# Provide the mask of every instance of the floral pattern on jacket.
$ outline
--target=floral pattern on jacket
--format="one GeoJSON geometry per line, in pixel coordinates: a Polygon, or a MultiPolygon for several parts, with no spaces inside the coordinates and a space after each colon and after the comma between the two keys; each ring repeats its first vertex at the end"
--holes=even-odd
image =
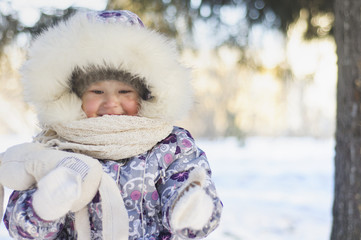
{"type": "MultiPolygon", "coordinates": [[[[211,178],[211,171],[205,153],[196,146],[192,137],[189,132],[176,126],[170,135],[147,152],[131,158],[120,161],[101,161],[104,171],[110,175],[117,183],[120,189],[129,218],[129,239],[156,240],[204,238],[218,226],[223,205],[217,196],[215,188],[211,178]],[[213,200],[214,207],[212,216],[208,223],[200,230],[184,229],[175,232],[170,225],[172,213],[172,208],[180,193],[180,189],[184,189],[184,185],[187,181],[189,172],[198,167],[205,168],[208,174],[204,188],[206,192],[213,200]]],[[[36,188],[24,191],[14,191],[10,197],[4,218],[4,222],[11,236],[16,239],[76,239],[76,231],[74,227],[74,214],[70,213],[63,217],[54,221],[44,221],[37,216],[32,207],[32,196],[36,188]]],[[[102,222],[101,197],[98,193],[88,205],[89,218],[92,240],[102,240],[102,222]]]]}

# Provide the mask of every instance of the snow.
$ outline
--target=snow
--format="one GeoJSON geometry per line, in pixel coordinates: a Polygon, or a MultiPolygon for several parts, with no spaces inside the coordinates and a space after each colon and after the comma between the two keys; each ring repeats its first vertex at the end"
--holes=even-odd
{"type": "MultiPolygon", "coordinates": [[[[197,140],[198,144],[207,154],[212,168],[214,181],[224,206],[221,224],[218,229],[209,236],[207,240],[255,240],[324,240],[329,239],[331,224],[331,212],[333,193],[333,177],[334,139],[296,138],[275,138],[253,137],[245,140],[244,145],[232,138],[211,141],[207,140],[197,140]]],[[[12,145],[31,140],[26,136],[0,136],[0,153],[12,145]]],[[[0,229],[0,240],[10,239],[2,222],[0,229]]],[[[6,190],[6,200],[10,191],[6,190]]]]}

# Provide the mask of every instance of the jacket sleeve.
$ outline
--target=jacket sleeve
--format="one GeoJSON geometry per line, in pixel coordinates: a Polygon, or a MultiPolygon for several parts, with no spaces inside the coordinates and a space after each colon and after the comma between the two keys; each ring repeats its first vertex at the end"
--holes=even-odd
{"type": "Polygon", "coordinates": [[[74,234],[73,222],[71,214],[68,215],[54,221],[47,221],[43,220],[37,216],[32,206],[32,196],[36,189],[32,189],[23,191],[14,191],[11,195],[9,199],[4,218],[5,225],[8,230],[11,237],[15,239],[42,239],[46,240],[55,239],[61,237],[65,237],[65,239],[73,239],[72,234],[74,234]]]}
{"type": "MultiPolygon", "coordinates": [[[[162,217],[163,225],[173,234],[175,234],[182,238],[204,238],[209,234],[219,225],[222,209],[222,204],[217,195],[214,183],[211,179],[211,171],[205,153],[196,146],[192,137],[188,131],[180,128],[176,128],[171,135],[161,142],[159,149],[160,153],[158,155],[160,162],[160,173],[161,177],[157,184],[157,186],[162,206],[162,217]],[[209,211],[209,220],[197,229],[186,228],[180,229],[173,229],[172,220],[174,208],[178,201],[184,196],[187,189],[196,182],[202,182],[201,186],[206,194],[211,200],[209,211]],[[192,174],[201,170],[204,172],[202,179],[197,179],[197,174],[192,174]]],[[[185,213],[185,214],[197,216],[198,211],[185,213]]]]}

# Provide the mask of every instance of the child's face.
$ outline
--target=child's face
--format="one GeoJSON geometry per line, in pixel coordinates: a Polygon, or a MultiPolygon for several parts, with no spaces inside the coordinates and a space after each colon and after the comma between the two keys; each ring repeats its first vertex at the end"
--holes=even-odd
{"type": "Polygon", "coordinates": [[[106,115],[129,115],[134,116],[138,114],[139,108],[139,104],[140,100],[138,94],[134,88],[129,85],[119,81],[113,80],[108,80],[104,81],[101,81],[91,84],[85,92],[82,97],[82,108],[88,118],[101,116],[106,115]]]}

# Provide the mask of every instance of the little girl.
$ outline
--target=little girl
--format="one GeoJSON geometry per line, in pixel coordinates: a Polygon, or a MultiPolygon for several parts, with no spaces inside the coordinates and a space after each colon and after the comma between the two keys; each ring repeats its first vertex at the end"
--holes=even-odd
{"type": "MultiPolygon", "coordinates": [[[[192,104],[189,72],[178,63],[174,46],[163,36],[144,27],[142,22],[135,14],[128,11],[104,11],[100,12],[79,12],[69,19],[46,30],[36,38],[29,51],[29,56],[22,70],[25,98],[36,107],[42,132],[35,138],[33,143],[18,147],[10,153],[3,155],[3,160],[25,156],[27,160],[47,162],[54,159],[59,163],[29,189],[12,192],[5,213],[4,222],[11,236],[16,239],[175,239],[204,238],[218,226],[222,207],[211,178],[211,172],[205,153],[196,146],[193,138],[187,130],[173,126],[174,121],[184,116],[192,104]],[[112,180],[107,185],[115,185],[116,192],[95,190],[89,201],[85,201],[85,221],[76,222],[76,215],[79,209],[73,207],[81,202],[82,192],[92,186],[98,188],[99,183],[84,184],[94,167],[87,162],[91,158],[100,163],[102,172],[112,180]],[[120,196],[116,203],[125,209],[123,216],[114,219],[112,212],[122,213],[106,196],[120,196]],[[84,226],[90,229],[89,234],[83,233],[84,226]]],[[[27,167],[26,172],[32,171],[27,167]]]]}

